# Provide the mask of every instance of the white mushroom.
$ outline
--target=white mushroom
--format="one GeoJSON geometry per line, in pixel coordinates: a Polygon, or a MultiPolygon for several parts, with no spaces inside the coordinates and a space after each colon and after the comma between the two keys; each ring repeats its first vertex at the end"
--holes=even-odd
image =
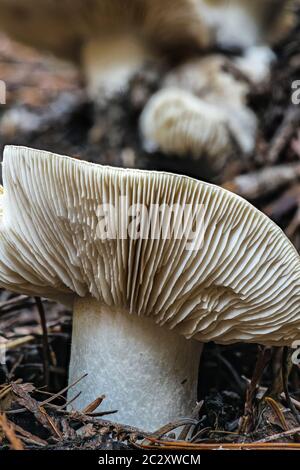
{"type": "Polygon", "coordinates": [[[254,113],[247,105],[247,95],[249,91],[249,86],[245,81],[235,78],[226,68],[228,60],[219,55],[213,55],[204,58],[189,61],[171,71],[163,81],[162,89],[155,93],[146,105],[140,117],[140,130],[145,149],[151,152],[159,149],[167,154],[182,156],[190,155],[197,159],[207,157],[213,169],[220,170],[228,157],[235,149],[234,142],[237,143],[243,154],[248,155],[252,153],[255,147],[257,123],[257,119],[254,113]]]}
{"type": "MultiPolygon", "coordinates": [[[[23,147],[5,147],[3,166],[4,191],[1,195],[0,248],[0,286],[12,291],[51,298],[74,304],[73,332],[70,371],[70,382],[88,371],[88,378],[77,387],[83,391],[75,404],[81,409],[102,392],[107,395],[107,406],[118,410],[116,420],[153,430],[171,420],[187,415],[196,399],[197,374],[201,342],[214,341],[220,343],[247,342],[271,345],[289,345],[300,336],[300,259],[294,247],[279,228],[265,216],[243,199],[221,188],[185,177],[170,174],[106,167],[23,147]],[[204,209],[203,230],[180,231],[181,208],[204,209]],[[156,229],[159,222],[158,209],[167,214],[167,207],[175,208],[174,217],[164,218],[157,238],[153,237],[151,224],[146,223],[146,213],[153,215],[156,229]],[[174,220],[173,236],[163,236],[174,220]],[[137,208],[137,216],[127,218],[133,207],[137,208]],[[102,217],[108,207],[109,218],[102,217]]],[[[187,222],[194,213],[188,212],[187,222]]]]}

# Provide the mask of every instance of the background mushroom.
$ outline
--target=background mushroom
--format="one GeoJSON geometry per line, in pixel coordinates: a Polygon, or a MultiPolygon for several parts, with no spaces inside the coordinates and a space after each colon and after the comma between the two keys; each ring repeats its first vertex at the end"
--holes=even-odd
{"type": "Polygon", "coordinates": [[[197,7],[197,2],[189,0],[144,0],[113,0],[63,0],[59,3],[52,0],[11,0],[0,0],[1,13],[0,28],[15,38],[37,48],[47,50],[63,58],[74,61],[82,66],[87,78],[89,92],[93,99],[102,99],[104,94],[109,95],[124,88],[129,77],[148,59],[170,51],[187,50],[204,47],[209,42],[209,35],[197,7]]]}
{"type": "Polygon", "coordinates": [[[247,96],[250,90],[249,82],[240,77],[238,79],[230,69],[230,61],[221,55],[213,55],[201,59],[197,59],[187,62],[171,71],[164,79],[160,90],[154,94],[146,105],[141,115],[140,122],[141,133],[145,148],[149,151],[161,150],[166,154],[182,156],[191,155],[197,160],[207,155],[209,163],[214,170],[220,170],[228,158],[236,149],[237,144],[243,155],[248,156],[254,151],[256,137],[257,119],[254,113],[247,105],[247,96]]]}
{"type": "MultiPolygon", "coordinates": [[[[286,8],[291,0],[276,0],[276,9],[273,2],[249,1],[199,0],[146,0],[142,2],[138,0],[63,0],[59,2],[52,0],[0,0],[0,28],[19,40],[81,64],[86,72],[91,95],[95,98],[123,87],[130,75],[150,56],[175,55],[183,53],[185,57],[193,50],[200,51],[207,47],[217,44],[227,48],[238,48],[243,50],[262,45],[271,37],[278,36],[285,28],[287,15],[286,8]]],[[[270,54],[260,55],[261,62],[269,64],[270,54]]],[[[252,69],[246,65],[252,59],[246,54],[244,64],[248,71],[252,69]]]]}
{"type": "MultiPolygon", "coordinates": [[[[233,54],[232,62],[252,80],[259,81],[267,77],[274,55],[269,46],[268,40],[284,30],[286,6],[291,2],[283,0],[276,1],[276,13],[269,2],[202,0],[146,0],[142,2],[138,0],[74,0],[63,0],[58,3],[53,0],[9,0],[0,0],[1,17],[0,28],[19,40],[72,61],[79,65],[85,74],[89,94],[96,106],[94,121],[89,133],[89,141],[93,144],[99,143],[108,132],[102,117],[103,102],[120,92],[124,92],[132,75],[148,61],[158,64],[163,61],[168,69],[170,64],[188,61],[186,66],[189,75],[193,66],[198,80],[203,83],[200,94],[194,93],[185,80],[174,79],[177,69],[168,77],[163,86],[169,86],[167,82],[174,81],[173,86],[191,94],[185,94],[181,91],[171,97],[169,91],[161,92],[150,100],[142,116],[141,123],[142,135],[146,150],[157,149],[172,155],[187,155],[199,158],[208,157],[210,168],[202,174],[203,178],[209,176],[222,168],[229,154],[242,152],[249,154],[253,151],[256,134],[256,123],[253,113],[247,109],[245,101],[247,87],[220,68],[225,59],[215,58],[199,60],[195,66],[189,62],[191,56],[199,57],[215,48],[238,51],[237,57],[233,54]],[[163,109],[170,110],[166,114],[159,112],[163,109]],[[233,140],[239,144],[237,150],[233,140]],[[171,109],[174,115],[169,119],[171,109]]],[[[18,129],[18,118],[10,112],[2,122],[4,129],[18,129]]],[[[121,127],[119,113],[112,111],[112,121],[117,129],[121,127]]],[[[118,138],[113,136],[109,142],[110,148],[118,138]]],[[[37,125],[35,119],[31,118],[33,127],[37,125]]],[[[184,66],[179,73],[183,75],[184,66]]]]}
{"type": "Polygon", "coordinates": [[[271,345],[289,345],[300,336],[300,259],[295,249],[280,229],[265,216],[241,198],[221,188],[184,177],[167,174],[110,168],[23,147],[6,147],[3,164],[4,191],[1,196],[0,253],[0,285],[13,291],[46,297],[73,304],[74,315],[70,375],[71,381],[88,371],[88,378],[78,388],[83,391],[76,404],[80,409],[101,393],[107,393],[109,406],[119,409],[116,419],[152,430],[168,421],[187,414],[196,398],[196,387],[200,345],[197,341],[215,341],[219,343],[250,342],[271,345]],[[99,237],[99,224],[104,220],[98,208],[109,203],[115,207],[111,221],[120,222],[134,204],[150,209],[161,205],[180,208],[189,205],[204,208],[204,229],[202,243],[191,246],[188,237],[153,238],[141,215],[143,237],[99,237]]]}

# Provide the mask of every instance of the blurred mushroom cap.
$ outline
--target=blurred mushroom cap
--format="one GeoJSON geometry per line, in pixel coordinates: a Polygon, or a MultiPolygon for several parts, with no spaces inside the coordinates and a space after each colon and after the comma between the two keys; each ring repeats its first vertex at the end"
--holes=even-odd
{"type": "Polygon", "coordinates": [[[91,40],[117,34],[130,33],[137,36],[141,42],[148,42],[155,48],[164,50],[200,47],[207,44],[210,36],[201,17],[197,0],[142,0],[78,0],[62,0],[58,3],[54,0],[0,0],[0,28],[14,38],[37,48],[47,50],[55,54],[69,59],[78,60],[82,45],[91,40]]]}

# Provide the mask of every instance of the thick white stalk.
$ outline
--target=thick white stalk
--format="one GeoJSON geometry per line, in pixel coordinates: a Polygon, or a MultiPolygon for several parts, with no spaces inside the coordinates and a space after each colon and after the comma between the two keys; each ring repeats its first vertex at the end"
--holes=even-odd
{"type": "Polygon", "coordinates": [[[81,390],[81,394],[74,404],[77,409],[82,409],[100,395],[107,395],[102,409],[116,409],[119,411],[112,417],[115,421],[152,431],[169,422],[179,418],[189,416],[197,398],[197,382],[199,361],[201,352],[201,344],[193,340],[187,340],[175,332],[156,325],[151,318],[140,317],[108,308],[91,299],[75,300],[73,320],[73,332],[69,379],[70,384],[87,372],[88,376],[69,392],[69,399],[81,390]]]}

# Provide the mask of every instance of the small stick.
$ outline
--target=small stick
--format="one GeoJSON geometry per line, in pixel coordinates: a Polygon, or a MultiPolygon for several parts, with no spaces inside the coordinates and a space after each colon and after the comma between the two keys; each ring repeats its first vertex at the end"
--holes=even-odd
{"type": "Polygon", "coordinates": [[[265,443],[284,438],[288,436],[292,436],[299,433],[300,431],[300,427],[299,427],[285,431],[284,432],[269,436],[258,441],[255,442],[257,443],[265,443]]]}
{"type": "Polygon", "coordinates": [[[195,451],[212,450],[252,450],[300,450],[300,444],[294,443],[236,443],[232,444],[228,443],[220,443],[210,444],[212,443],[204,444],[190,444],[184,441],[180,442],[180,441],[169,442],[159,441],[151,445],[141,445],[138,447],[142,449],[171,450],[191,450],[195,451]]]}
{"type": "Polygon", "coordinates": [[[28,296],[24,295],[20,295],[15,297],[14,297],[6,301],[0,302],[0,310],[6,307],[7,306],[15,305],[16,304],[21,303],[25,300],[28,300],[29,298],[28,296]]]}
{"type": "Polygon", "coordinates": [[[35,339],[35,337],[31,335],[27,335],[19,338],[8,340],[5,344],[6,349],[13,349],[26,344],[31,341],[35,339]]]}
{"type": "Polygon", "coordinates": [[[0,426],[2,429],[5,435],[9,441],[13,450],[24,450],[24,447],[22,441],[17,437],[13,428],[9,421],[7,419],[5,415],[5,414],[1,415],[0,416],[0,426]]]}
{"type": "Polygon", "coordinates": [[[249,428],[251,427],[253,416],[253,402],[256,389],[260,381],[264,371],[266,367],[270,360],[271,354],[271,350],[267,347],[259,348],[258,357],[255,367],[252,379],[247,389],[246,396],[244,415],[242,418],[239,431],[240,434],[244,434],[245,432],[249,432],[249,428]]]}
{"type": "Polygon", "coordinates": [[[267,156],[267,161],[272,164],[276,162],[284,148],[287,146],[294,133],[296,128],[300,121],[300,110],[295,106],[291,106],[287,111],[284,118],[282,123],[279,128],[272,140],[270,146],[267,156]]]}
{"type": "Polygon", "coordinates": [[[80,390],[76,395],[69,400],[67,401],[62,405],[57,407],[57,411],[60,411],[65,409],[72,403],[80,396],[82,392],[80,390]]]}
{"type": "MultiPolygon", "coordinates": [[[[39,406],[44,406],[48,404],[54,400],[55,399],[59,397],[66,391],[74,386],[89,374],[86,373],[81,377],[60,391],[42,402],[38,402],[39,406]]],[[[10,410],[5,413],[7,414],[18,414],[26,411],[26,408],[19,408],[21,409],[10,410]]],[[[74,398],[74,399],[78,397],[79,394],[74,398]]],[[[62,407],[58,407],[58,409],[60,408],[62,407]]],[[[18,381],[14,382],[17,383],[18,381]]]]}
{"type": "Polygon", "coordinates": [[[49,343],[47,328],[47,326],[44,309],[42,302],[40,298],[41,297],[35,297],[35,299],[40,319],[40,320],[42,331],[43,356],[43,367],[44,377],[45,383],[47,387],[49,386],[50,374],[50,365],[51,359],[49,343]]]}
{"type": "Polygon", "coordinates": [[[59,397],[68,390],[73,387],[88,375],[86,372],[85,374],[75,381],[58,392],[42,402],[40,402],[40,405],[43,406],[51,402],[55,399],[59,397]]]}

